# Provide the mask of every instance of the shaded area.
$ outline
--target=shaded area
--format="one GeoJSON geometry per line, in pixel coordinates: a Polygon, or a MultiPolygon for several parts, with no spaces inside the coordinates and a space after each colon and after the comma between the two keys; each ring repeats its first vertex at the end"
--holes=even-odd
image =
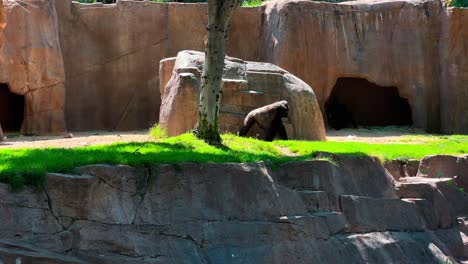
{"type": "Polygon", "coordinates": [[[338,155],[355,156],[375,156],[385,160],[398,159],[417,159],[428,155],[441,154],[461,154],[468,153],[468,136],[454,136],[426,143],[414,144],[409,148],[407,144],[371,144],[359,142],[336,142],[296,141],[292,140],[268,142],[229,135],[223,135],[223,140],[225,147],[219,148],[211,146],[189,134],[156,141],[136,143],[122,143],[110,145],[65,149],[59,148],[37,149],[0,149],[0,182],[8,183],[17,188],[25,185],[41,186],[44,182],[46,172],[72,172],[75,167],[92,164],[122,164],[151,167],[158,164],[177,164],[185,162],[205,163],[210,162],[220,163],[231,162],[251,162],[264,161],[270,168],[274,169],[282,163],[316,158],[315,153],[326,152],[338,155]],[[297,156],[285,156],[278,150],[278,146],[288,149],[297,156]]]}
{"type": "Polygon", "coordinates": [[[359,126],[412,126],[412,122],[411,109],[407,99],[400,97],[398,91],[397,87],[385,87],[377,85],[361,78],[339,78],[336,83],[330,96],[325,105],[325,110],[328,122],[331,127],[335,129],[352,128],[359,126]]]}
{"type": "Polygon", "coordinates": [[[16,132],[20,131],[21,127],[24,117],[24,96],[18,95],[10,92],[7,84],[0,84],[0,123],[2,127],[4,132],[16,132]]]}

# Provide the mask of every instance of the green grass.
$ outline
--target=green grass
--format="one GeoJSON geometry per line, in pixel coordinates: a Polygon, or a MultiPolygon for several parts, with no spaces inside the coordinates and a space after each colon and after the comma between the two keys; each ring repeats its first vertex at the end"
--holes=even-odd
{"type": "Polygon", "coordinates": [[[153,138],[157,140],[167,138],[168,136],[167,130],[162,128],[160,125],[161,124],[156,124],[150,129],[149,134],[149,135],[153,138]]]}
{"type": "Polygon", "coordinates": [[[254,7],[261,6],[261,4],[265,1],[259,0],[246,0],[242,2],[241,6],[244,7],[254,7]]]}
{"type": "Polygon", "coordinates": [[[196,162],[200,163],[213,162],[217,163],[230,162],[249,162],[264,161],[273,168],[284,162],[309,159],[317,152],[327,152],[342,155],[360,156],[365,155],[377,156],[382,159],[418,159],[431,154],[454,154],[458,155],[468,153],[468,136],[445,136],[434,139],[429,137],[427,141],[419,140],[419,144],[375,144],[351,142],[321,142],[299,141],[284,141],[266,142],[248,138],[243,138],[232,135],[223,135],[223,141],[226,147],[213,147],[197,139],[191,134],[185,134],[180,136],[143,143],[121,143],[103,146],[96,146],[67,149],[54,148],[44,149],[0,149],[0,182],[10,183],[15,189],[24,185],[41,186],[44,182],[44,176],[46,172],[73,172],[73,168],[84,165],[100,163],[117,164],[125,164],[133,166],[150,166],[156,164],[175,164],[185,162],[196,162]],[[276,146],[288,147],[292,152],[298,153],[298,157],[284,156],[276,146]]]}
{"type": "Polygon", "coordinates": [[[360,142],[335,142],[331,141],[325,142],[311,142],[289,141],[279,141],[275,143],[283,147],[288,147],[291,151],[300,155],[307,155],[319,151],[328,152],[340,155],[359,156],[367,155],[377,157],[383,161],[398,159],[402,160],[413,159],[420,159],[427,155],[444,154],[448,154],[459,155],[468,154],[468,136],[446,136],[446,139],[437,137],[434,139],[429,136],[425,138],[421,136],[404,136],[401,140],[406,143],[379,144],[375,144],[360,142]],[[410,144],[408,138],[417,137],[417,143],[410,144]]]}

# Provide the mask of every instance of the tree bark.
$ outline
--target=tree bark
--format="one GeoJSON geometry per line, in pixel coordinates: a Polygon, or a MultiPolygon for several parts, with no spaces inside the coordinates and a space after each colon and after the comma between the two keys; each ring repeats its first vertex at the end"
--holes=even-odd
{"type": "Polygon", "coordinates": [[[201,79],[201,88],[199,104],[199,121],[196,130],[197,137],[211,144],[220,144],[221,140],[218,123],[219,111],[222,94],[222,80],[227,38],[228,34],[229,22],[236,7],[239,6],[242,0],[208,0],[208,14],[207,37],[205,52],[205,62],[201,79]]]}

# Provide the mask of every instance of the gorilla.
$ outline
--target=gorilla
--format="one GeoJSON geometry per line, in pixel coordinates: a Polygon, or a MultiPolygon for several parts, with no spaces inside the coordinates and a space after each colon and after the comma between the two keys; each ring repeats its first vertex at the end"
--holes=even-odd
{"type": "Polygon", "coordinates": [[[325,110],[327,118],[329,124],[333,129],[338,130],[345,128],[351,127],[353,128],[357,128],[357,125],[353,115],[344,104],[340,103],[337,97],[333,96],[332,95],[325,105],[325,110]]]}
{"type": "Polygon", "coordinates": [[[239,135],[245,137],[248,132],[252,126],[256,123],[261,129],[265,131],[264,141],[272,141],[278,133],[280,139],[286,140],[288,139],[287,135],[286,130],[282,122],[281,118],[288,117],[289,106],[287,101],[283,100],[278,102],[255,109],[248,114],[244,120],[244,124],[239,131],[239,135]]]}

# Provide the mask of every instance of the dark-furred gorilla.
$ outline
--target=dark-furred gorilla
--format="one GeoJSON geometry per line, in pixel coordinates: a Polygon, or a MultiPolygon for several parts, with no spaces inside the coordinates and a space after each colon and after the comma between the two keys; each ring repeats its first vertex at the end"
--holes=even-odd
{"type": "Polygon", "coordinates": [[[239,135],[242,136],[246,136],[246,135],[255,122],[261,129],[265,131],[264,141],[272,141],[278,133],[280,139],[286,140],[288,139],[287,135],[286,130],[282,122],[281,118],[288,117],[289,106],[287,101],[283,100],[275,103],[258,108],[252,111],[248,114],[244,120],[244,124],[240,130],[239,135]]]}

